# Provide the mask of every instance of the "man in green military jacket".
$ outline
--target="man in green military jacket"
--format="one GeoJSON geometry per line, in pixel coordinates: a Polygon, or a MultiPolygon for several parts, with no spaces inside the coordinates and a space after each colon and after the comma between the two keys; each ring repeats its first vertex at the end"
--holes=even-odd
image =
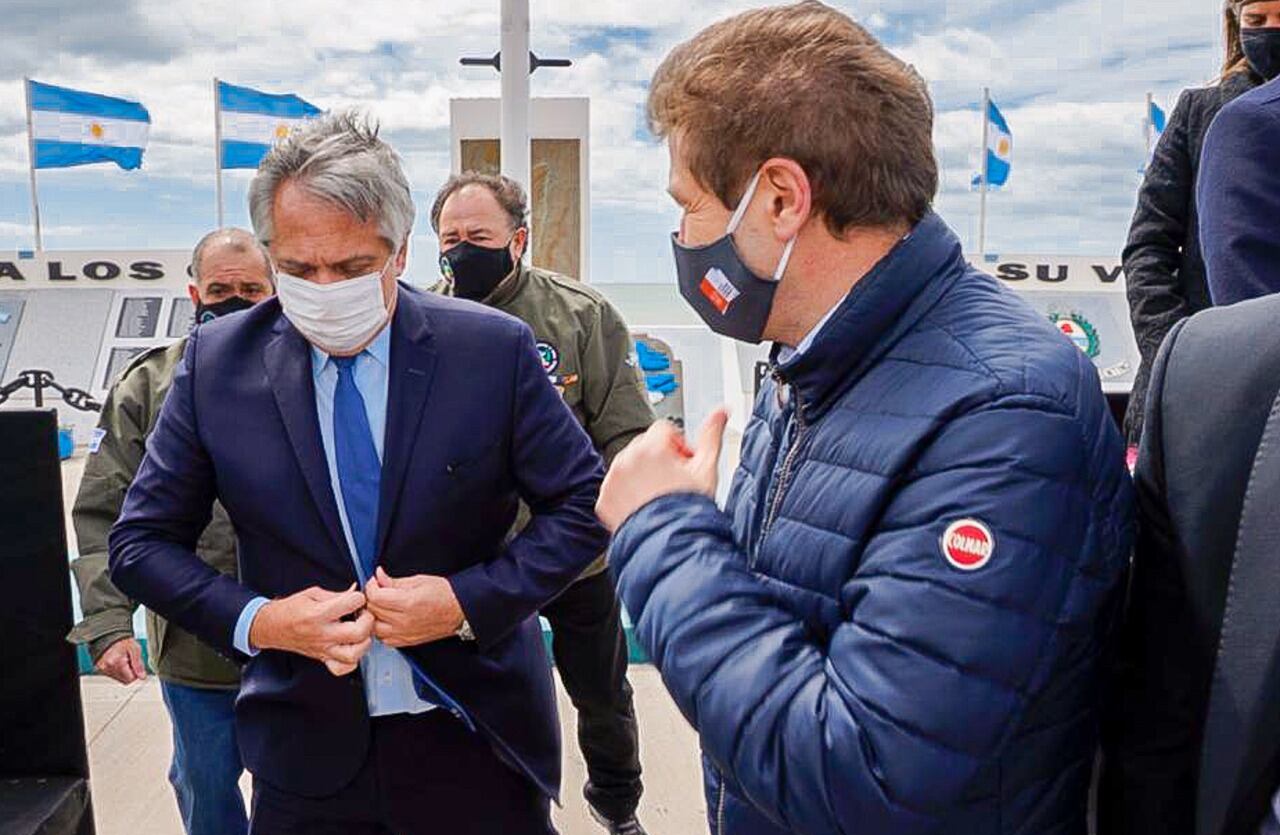
{"type": "MultiPolygon", "coordinates": [[[[600,294],[580,282],[520,263],[528,244],[527,206],[523,187],[508,178],[468,173],[449,179],[435,201],[430,219],[440,240],[443,281],[436,290],[483,303],[523,320],[533,329],[545,372],[591,437],[606,464],[655,420],[635,361],[630,334],[620,315],[600,294]]],[[[584,792],[594,817],[612,834],[644,835],[635,814],[642,791],[637,729],[632,691],[627,679],[627,646],[613,582],[603,556],[542,612],[552,626],[552,651],[564,685],[578,713],[578,740],[587,764],[588,782],[584,792]]],[[[515,531],[527,521],[527,511],[522,508],[515,531]]]]}
{"type": "MultiPolygon", "coordinates": [[[[127,490],[143,458],[146,439],[154,425],[186,343],[185,338],[169,346],[150,349],[133,360],[111,387],[94,433],[72,515],[80,556],[70,564],[79,587],[83,618],[67,638],[86,645],[97,670],[126,685],[146,677],[141,648],[132,630],[135,604],[114,587],[108,576],[108,532],[118,517],[127,490]]],[[[237,666],[190,635],[147,612],[149,651],[173,725],[173,757],[170,774],[187,835],[244,835],[248,820],[238,782],[243,770],[235,737],[233,706],[240,679],[237,666]]],[[[193,283],[188,287],[197,323],[250,307],[273,294],[270,259],[248,231],[237,229],[220,229],[205,236],[194,249],[192,260],[193,283]]],[[[237,570],[236,542],[230,521],[219,503],[198,544],[198,554],[219,571],[234,576],[237,570]]]]}

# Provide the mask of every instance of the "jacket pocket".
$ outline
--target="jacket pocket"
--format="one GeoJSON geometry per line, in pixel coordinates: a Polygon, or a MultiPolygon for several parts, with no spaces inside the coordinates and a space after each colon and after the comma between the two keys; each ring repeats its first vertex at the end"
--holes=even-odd
{"type": "Polygon", "coordinates": [[[455,480],[466,480],[478,471],[482,471],[484,466],[497,450],[499,445],[496,441],[490,443],[480,450],[476,451],[462,450],[446,459],[445,472],[448,477],[455,480]]]}

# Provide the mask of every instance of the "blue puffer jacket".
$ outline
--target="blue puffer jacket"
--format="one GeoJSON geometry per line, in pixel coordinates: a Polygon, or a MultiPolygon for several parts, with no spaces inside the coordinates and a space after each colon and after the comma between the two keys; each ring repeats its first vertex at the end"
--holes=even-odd
{"type": "Polygon", "coordinates": [[[761,835],[785,832],[857,835],[1083,835],[1096,735],[1100,656],[1118,605],[1132,537],[1131,495],[1120,434],[1109,415],[1094,367],[1081,352],[1011,293],[964,262],[958,241],[940,219],[930,214],[841,304],[807,351],[779,366],[757,400],[725,512],[705,497],[686,494],[661,497],[634,514],[621,528],[610,551],[625,602],[675,701],[699,733],[706,764],[709,818],[714,835],[761,835]]]}

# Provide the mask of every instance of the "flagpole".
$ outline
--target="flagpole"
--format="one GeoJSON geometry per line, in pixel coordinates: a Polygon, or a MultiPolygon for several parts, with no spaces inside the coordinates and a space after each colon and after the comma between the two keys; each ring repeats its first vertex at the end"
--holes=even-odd
{"type": "Polygon", "coordinates": [[[221,229],[224,225],[222,171],[223,166],[221,128],[221,108],[218,78],[214,76],[213,83],[213,97],[215,112],[215,185],[216,214],[217,228],[221,229]]]}
{"type": "Polygon", "coordinates": [[[1144,132],[1147,158],[1149,161],[1152,151],[1152,135],[1153,131],[1152,116],[1153,94],[1149,91],[1146,95],[1146,106],[1144,124],[1144,132]]]}
{"type": "Polygon", "coordinates": [[[37,252],[43,252],[41,221],[38,202],[38,194],[35,164],[35,153],[30,86],[31,80],[24,76],[23,80],[26,105],[26,123],[28,135],[29,169],[30,185],[35,243],[37,252]]]}
{"type": "Polygon", "coordinates": [[[980,258],[986,255],[986,249],[987,195],[988,191],[989,167],[990,155],[989,147],[990,115],[990,90],[985,86],[983,90],[982,119],[981,175],[980,192],[979,241],[978,250],[980,258]]]}

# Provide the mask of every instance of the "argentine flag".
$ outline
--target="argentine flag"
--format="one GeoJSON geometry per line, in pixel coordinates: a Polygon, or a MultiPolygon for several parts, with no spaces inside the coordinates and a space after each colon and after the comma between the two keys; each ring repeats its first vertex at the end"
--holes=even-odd
{"type": "Polygon", "coordinates": [[[150,117],[146,108],[137,102],[40,83],[27,79],[27,88],[32,146],[32,159],[34,168],[57,168],[113,161],[125,171],[140,168],[149,135],[150,117]]]}
{"type": "Polygon", "coordinates": [[[1165,130],[1167,122],[1166,114],[1157,104],[1151,102],[1148,117],[1154,133],[1154,138],[1158,139],[1165,130]]]}
{"type": "MultiPolygon", "coordinates": [[[[1012,134],[1004,117],[994,102],[988,102],[988,118],[987,174],[987,185],[994,187],[1002,186],[1007,182],[1011,169],[1011,158],[1013,142],[1012,134]]],[[[978,173],[971,184],[976,187],[982,185],[982,174],[978,173]]]]}
{"type": "Polygon", "coordinates": [[[320,109],[293,94],[269,94],[219,81],[217,85],[219,122],[221,139],[220,156],[222,169],[256,168],[275,143],[286,137],[302,120],[322,113],[320,109]]]}

